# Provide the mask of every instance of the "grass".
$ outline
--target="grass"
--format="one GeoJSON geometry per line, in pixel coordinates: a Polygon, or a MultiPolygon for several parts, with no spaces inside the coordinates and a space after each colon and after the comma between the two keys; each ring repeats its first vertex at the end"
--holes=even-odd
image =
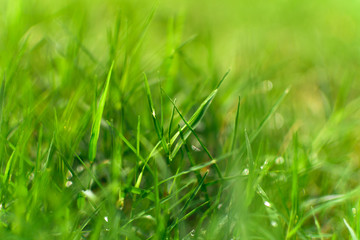
{"type": "Polygon", "coordinates": [[[0,1],[0,77],[0,239],[360,239],[360,188],[358,184],[360,165],[360,123],[359,42],[360,4],[355,1],[290,1],[276,0],[270,3],[262,1],[144,1],[84,0],[51,2],[42,0],[0,1]]]}

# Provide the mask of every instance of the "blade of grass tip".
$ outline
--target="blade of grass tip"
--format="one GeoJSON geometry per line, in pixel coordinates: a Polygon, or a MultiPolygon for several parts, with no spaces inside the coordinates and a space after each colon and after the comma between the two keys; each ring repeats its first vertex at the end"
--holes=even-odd
{"type": "Polygon", "coordinates": [[[106,100],[106,98],[108,94],[109,85],[113,68],[114,64],[114,60],[111,65],[110,69],[108,73],[104,89],[100,98],[99,104],[97,109],[95,115],[94,121],[92,126],[90,142],[89,151],[89,157],[90,163],[94,161],[96,156],[97,146],[99,136],[101,121],[106,100]]]}
{"type": "Polygon", "coordinates": [[[138,178],[135,184],[135,187],[139,188],[145,168],[147,168],[152,175],[153,173],[153,172],[149,166],[148,167],[147,163],[153,155],[154,152],[160,143],[160,142],[155,146],[153,150],[147,158],[146,160],[140,155],[140,151],[138,155],[137,152],[137,150],[135,148],[116,128],[112,126],[112,124],[108,121],[107,120],[108,125],[114,130],[115,130],[114,132],[118,134],[118,135],[121,139],[129,148],[131,150],[135,153],[140,161],[144,164],[141,172],[140,173],[138,178]]]}
{"type": "Polygon", "coordinates": [[[353,240],[358,240],[357,236],[356,235],[354,230],[353,229],[348,223],[344,217],[343,219],[344,223],[348,230],[352,239],[353,240]]]}
{"type": "Polygon", "coordinates": [[[294,139],[294,154],[292,168],[292,180],[291,201],[291,209],[288,226],[286,237],[286,239],[287,239],[291,238],[292,234],[290,234],[293,227],[296,223],[296,218],[298,210],[298,200],[299,202],[298,195],[298,145],[298,140],[297,135],[295,132],[294,139]]]}
{"type": "MultiPolygon", "coordinates": [[[[172,112],[169,125],[168,137],[169,139],[169,146],[170,148],[171,133],[173,120],[175,111],[175,107],[173,105],[172,112]]],[[[174,103],[176,103],[176,97],[174,100],[174,103]]]]}
{"type": "MultiPolygon", "coordinates": [[[[190,125],[195,129],[201,121],[212,101],[216,95],[218,91],[216,88],[215,90],[211,92],[209,96],[203,101],[199,107],[188,121],[189,125],[190,125]]],[[[185,139],[187,139],[190,134],[190,130],[189,130],[188,126],[184,125],[181,130],[184,134],[185,139]]],[[[171,137],[170,144],[172,145],[176,140],[179,136],[179,132],[176,132],[172,138],[171,137]]],[[[172,154],[174,156],[180,148],[182,145],[182,141],[175,146],[175,147],[172,154]]]]}
{"type": "MultiPolygon", "coordinates": [[[[177,112],[188,128],[198,141],[201,146],[204,150],[210,159],[213,161],[215,160],[212,156],[208,150],[202,142],[198,136],[190,125],[185,119],[179,110],[176,106],[172,99],[167,95],[166,95],[172,103],[174,106],[177,112]]],[[[223,178],[220,170],[215,161],[214,164],[215,168],[217,172],[217,173],[221,179],[223,178]]],[[[185,140],[185,137],[184,138],[185,140]]]]}
{"type": "Polygon", "coordinates": [[[55,138],[55,133],[54,131],[49,147],[47,153],[47,157],[45,161],[45,162],[42,167],[42,171],[46,171],[45,170],[47,167],[50,160],[51,154],[52,151],[55,138]]]}
{"type": "Polygon", "coordinates": [[[163,133],[159,124],[156,117],[155,109],[154,107],[151,93],[150,88],[146,74],[144,72],[144,83],[145,85],[148,102],[152,117],[154,126],[159,139],[161,141],[162,145],[163,148],[167,156],[169,155],[168,147],[165,140],[163,136],[163,133]]]}
{"type": "MultiPolygon", "coordinates": [[[[273,106],[269,112],[264,118],[259,125],[254,133],[249,137],[250,143],[252,143],[256,138],[263,128],[268,121],[275,112],[281,103],[289,92],[291,88],[289,86],[279,98],[273,106]]],[[[244,153],[246,149],[246,146],[243,146],[236,150],[234,150],[234,154],[235,152],[239,154],[239,155],[236,156],[239,158],[241,158],[244,153]]]]}
{"type": "Polygon", "coordinates": [[[106,121],[109,126],[114,130],[115,130],[115,134],[116,132],[121,139],[135,155],[142,161],[144,161],[143,157],[139,154],[141,153],[138,154],[137,149],[124,137],[122,133],[113,126],[111,122],[107,121],[106,121]]]}
{"type": "Polygon", "coordinates": [[[3,185],[7,185],[6,183],[10,180],[11,176],[11,170],[13,166],[14,165],[16,160],[15,155],[18,150],[17,151],[17,147],[16,146],[15,150],[13,150],[12,154],[11,154],[9,159],[6,165],[5,172],[3,178],[3,185]]]}
{"type": "MultiPolygon", "coordinates": [[[[233,153],[235,148],[237,135],[238,128],[238,124],[240,112],[240,102],[241,100],[239,95],[238,100],[238,102],[236,114],[234,126],[233,138],[232,139],[230,152],[233,153]]],[[[228,175],[229,168],[228,167],[229,163],[229,159],[226,163],[225,173],[227,173],[224,175],[228,175]]],[[[234,154],[231,159],[234,160],[235,156],[234,154]]]]}
{"type": "Polygon", "coordinates": [[[140,48],[145,38],[147,31],[152,20],[158,7],[159,3],[157,0],[154,6],[149,15],[145,21],[143,29],[140,35],[138,41],[137,39],[137,43],[133,49],[133,52],[132,50],[131,55],[135,55],[140,48]]]}
{"type": "Polygon", "coordinates": [[[283,93],[273,106],[270,111],[265,117],[260,124],[255,132],[251,135],[250,140],[251,143],[257,136],[260,133],[264,126],[270,118],[275,112],[281,103],[287,95],[289,92],[291,88],[289,86],[283,93]]]}
{"type": "Polygon", "coordinates": [[[143,166],[138,178],[136,182],[135,187],[139,188],[142,179],[143,173],[146,167],[147,167],[151,174],[153,174],[152,170],[151,169],[148,165],[149,164],[147,164],[149,160],[153,157],[154,153],[159,145],[160,145],[160,142],[157,143],[157,144],[152,150],[149,155],[144,162],[144,160],[142,160],[143,166]]]}
{"type": "MultiPolygon", "coordinates": [[[[181,130],[184,134],[185,141],[189,136],[192,130],[188,127],[190,126],[194,129],[196,128],[201,121],[208,109],[216,95],[220,86],[227,76],[229,74],[230,70],[228,70],[218,84],[216,89],[209,94],[207,98],[203,101],[199,107],[191,117],[187,123],[189,124],[184,125],[181,130]]],[[[173,151],[172,150],[171,158],[175,158],[174,157],[177,153],[181,147],[183,143],[181,140],[175,147],[173,151]]],[[[170,145],[174,144],[174,143],[179,136],[179,131],[174,134],[170,141],[170,145]]],[[[178,112],[178,109],[177,109],[174,101],[170,99],[170,98],[165,92],[163,89],[164,94],[171,100],[174,106],[176,111],[178,112]]]]}
{"type": "Polygon", "coordinates": [[[216,89],[220,88],[221,85],[226,78],[230,72],[230,69],[227,69],[229,70],[225,73],[220,81],[217,86],[216,89]]]}
{"type": "Polygon", "coordinates": [[[240,105],[241,99],[239,95],[238,100],[237,109],[236,114],[234,126],[234,131],[233,138],[231,144],[231,152],[234,151],[235,146],[236,144],[236,140],[238,128],[238,124],[240,112],[240,105]]]}

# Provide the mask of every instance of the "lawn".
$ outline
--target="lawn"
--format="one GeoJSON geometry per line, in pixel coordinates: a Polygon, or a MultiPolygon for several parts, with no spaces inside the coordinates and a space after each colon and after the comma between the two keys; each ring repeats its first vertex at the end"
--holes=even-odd
{"type": "Polygon", "coordinates": [[[0,239],[65,239],[215,239],[360,239],[360,49],[360,2],[353,0],[288,1],[232,0],[173,0],[69,0],[57,1],[35,0],[0,0],[0,239]]]}

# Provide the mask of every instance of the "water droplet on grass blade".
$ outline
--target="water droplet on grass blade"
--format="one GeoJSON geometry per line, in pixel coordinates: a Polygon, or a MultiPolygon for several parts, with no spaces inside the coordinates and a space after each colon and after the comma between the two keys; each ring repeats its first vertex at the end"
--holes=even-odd
{"type": "Polygon", "coordinates": [[[242,175],[249,175],[249,169],[247,168],[245,168],[242,173],[242,175]]]}
{"type": "Polygon", "coordinates": [[[272,222],[271,220],[271,226],[273,227],[277,227],[278,225],[278,223],[277,222],[273,220],[272,222]]]}
{"type": "Polygon", "coordinates": [[[67,187],[69,187],[73,184],[72,181],[67,181],[65,185],[67,187]]]}
{"type": "Polygon", "coordinates": [[[93,201],[97,200],[96,199],[96,196],[92,191],[88,189],[89,190],[83,190],[82,193],[85,197],[93,201]]]}
{"type": "Polygon", "coordinates": [[[281,155],[280,157],[276,158],[275,162],[276,164],[280,165],[284,163],[284,159],[281,155]]]}
{"type": "Polygon", "coordinates": [[[271,205],[268,201],[264,201],[264,205],[267,207],[271,207],[271,205]]]}
{"type": "Polygon", "coordinates": [[[68,169],[66,176],[67,179],[71,179],[73,175],[72,174],[68,169]]]}
{"type": "Polygon", "coordinates": [[[200,152],[201,150],[194,145],[191,146],[191,147],[193,151],[200,152]]]}
{"type": "Polygon", "coordinates": [[[82,172],[84,169],[85,168],[81,165],[79,165],[78,167],[77,165],[76,171],[78,172],[82,172]]]}
{"type": "Polygon", "coordinates": [[[273,83],[269,80],[265,80],[264,82],[263,80],[263,85],[264,91],[270,91],[273,87],[273,83]]]}

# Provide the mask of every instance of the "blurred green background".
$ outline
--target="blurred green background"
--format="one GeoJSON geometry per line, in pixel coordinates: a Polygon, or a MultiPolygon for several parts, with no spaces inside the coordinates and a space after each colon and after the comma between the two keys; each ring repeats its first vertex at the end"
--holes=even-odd
{"type": "MultiPolygon", "coordinates": [[[[148,155],[158,140],[153,124],[143,85],[144,72],[148,77],[157,114],[162,115],[161,124],[168,131],[173,105],[160,91],[160,85],[188,119],[229,69],[229,74],[196,131],[211,153],[216,158],[232,152],[231,145],[235,131],[236,151],[225,161],[219,162],[220,170],[228,177],[242,175],[227,181],[218,181],[216,172],[212,167],[205,183],[209,185],[210,205],[199,209],[168,233],[167,238],[238,239],[340,239],[360,237],[359,199],[360,155],[360,80],[360,2],[332,0],[308,1],[290,0],[157,1],[95,1],[0,0],[0,73],[2,78],[0,139],[1,181],[0,235],[5,239],[167,239],[163,233],[172,225],[185,201],[176,200],[188,195],[181,192],[171,195],[171,184],[160,187],[159,199],[166,198],[167,194],[175,198],[159,207],[153,199],[148,199],[134,190],[139,171],[137,157],[114,132],[106,120],[136,147],[138,116],[141,124],[141,154],[148,155]],[[96,161],[90,165],[88,157],[91,126],[111,61],[115,63],[102,122],[96,161]],[[254,187],[248,187],[250,180],[241,180],[252,161],[246,146],[245,128],[251,138],[270,111],[271,117],[250,144],[255,163],[254,187]],[[286,88],[291,90],[278,108],[272,108],[286,88]],[[234,126],[239,95],[241,100],[237,133],[234,126]],[[96,195],[97,200],[91,201],[86,186],[96,195]],[[78,172],[78,176],[68,177],[70,167],[78,172]],[[142,215],[142,211],[155,206],[155,210],[142,215]],[[94,183],[96,178],[101,182],[102,190],[94,183]],[[103,223],[104,215],[111,220],[103,223]],[[79,178],[79,184],[70,179],[79,178]]],[[[159,181],[191,168],[184,148],[171,165],[162,151],[156,158],[157,164],[151,162],[150,169],[159,169],[159,181]]],[[[194,173],[180,177],[174,188],[192,191],[197,187],[194,173]]],[[[209,159],[195,137],[189,137],[189,145],[199,148],[201,152],[191,151],[196,164],[206,163],[209,159]]],[[[155,179],[145,170],[140,189],[154,192],[155,179]]],[[[194,198],[192,209],[204,202],[205,194],[201,193],[194,198]]],[[[171,134],[182,120],[176,113],[171,134]]]]}

